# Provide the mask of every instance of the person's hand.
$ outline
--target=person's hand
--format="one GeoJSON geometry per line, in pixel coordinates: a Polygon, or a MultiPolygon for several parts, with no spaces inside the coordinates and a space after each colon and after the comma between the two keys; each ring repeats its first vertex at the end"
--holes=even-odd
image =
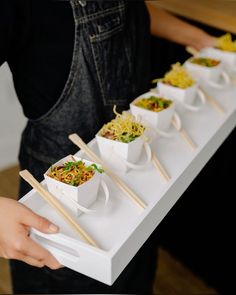
{"type": "Polygon", "coordinates": [[[36,214],[19,202],[6,198],[0,197],[0,257],[20,260],[30,265],[37,267],[41,267],[46,266],[52,269],[57,269],[61,267],[60,263],[45,249],[33,241],[29,236],[29,232],[31,227],[45,233],[57,233],[59,229],[58,227],[51,223],[46,219],[36,214]]]}
{"type": "Polygon", "coordinates": [[[199,29],[199,32],[197,36],[191,41],[194,43],[190,44],[197,50],[200,50],[206,47],[215,47],[217,43],[217,38],[211,35],[210,35],[204,31],[200,31],[199,29]]]}
{"type": "Polygon", "coordinates": [[[217,39],[203,30],[194,25],[191,24],[183,20],[160,8],[156,5],[155,1],[145,1],[150,15],[151,25],[151,33],[155,36],[160,37],[185,46],[192,46],[195,50],[199,51],[206,47],[213,47],[216,45],[217,39]]]}

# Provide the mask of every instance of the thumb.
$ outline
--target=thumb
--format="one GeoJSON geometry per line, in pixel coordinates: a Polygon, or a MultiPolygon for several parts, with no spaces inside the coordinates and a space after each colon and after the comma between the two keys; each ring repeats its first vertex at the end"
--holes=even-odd
{"type": "Polygon", "coordinates": [[[56,233],[59,231],[59,227],[54,224],[47,219],[43,217],[38,215],[31,210],[25,207],[26,211],[27,212],[24,212],[22,223],[27,226],[32,227],[44,233],[56,233]]]}

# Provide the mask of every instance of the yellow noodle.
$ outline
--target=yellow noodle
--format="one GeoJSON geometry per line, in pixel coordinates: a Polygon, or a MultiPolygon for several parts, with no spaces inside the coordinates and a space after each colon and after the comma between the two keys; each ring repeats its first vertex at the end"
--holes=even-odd
{"type": "Polygon", "coordinates": [[[227,51],[236,52],[236,40],[234,41],[232,41],[232,37],[230,33],[227,33],[227,34],[220,36],[222,37],[217,38],[217,42],[216,47],[222,50],[227,51]]]}
{"type": "Polygon", "coordinates": [[[77,186],[78,186],[89,180],[89,179],[93,177],[94,173],[93,169],[89,170],[88,171],[88,167],[81,161],[75,162],[75,166],[74,164],[69,170],[66,169],[66,165],[70,163],[70,162],[65,163],[64,165],[58,167],[56,166],[51,168],[51,170],[48,174],[48,176],[56,180],[70,185],[77,186]]]}
{"type": "Polygon", "coordinates": [[[114,106],[113,110],[116,115],[115,119],[112,120],[103,126],[100,131],[99,134],[106,137],[107,133],[112,135],[112,139],[115,140],[123,142],[129,142],[140,136],[144,134],[145,127],[137,121],[133,115],[127,112],[122,112],[124,113],[120,114],[116,111],[116,106],[114,106]]]}
{"type": "Polygon", "coordinates": [[[172,65],[172,69],[165,74],[163,79],[159,79],[164,83],[166,83],[176,87],[185,89],[191,86],[195,83],[195,81],[183,66],[178,62],[177,63],[172,65]]]}

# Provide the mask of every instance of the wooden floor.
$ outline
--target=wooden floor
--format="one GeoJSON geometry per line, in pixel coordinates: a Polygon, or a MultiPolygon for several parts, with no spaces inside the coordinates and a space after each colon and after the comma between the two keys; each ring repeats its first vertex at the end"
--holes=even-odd
{"type": "MultiPolygon", "coordinates": [[[[167,252],[163,249],[159,249],[159,255],[158,268],[155,281],[154,287],[153,294],[164,295],[183,295],[187,294],[189,295],[193,294],[198,295],[214,295],[218,294],[215,290],[207,286],[200,278],[195,276],[192,272],[173,257],[167,252]]],[[[17,193],[18,181],[18,167],[13,167],[0,172],[0,196],[7,196],[12,198],[16,198],[17,193]]],[[[9,272],[9,266],[7,261],[0,258],[0,294],[12,294],[11,284],[11,280],[9,272]]]]}

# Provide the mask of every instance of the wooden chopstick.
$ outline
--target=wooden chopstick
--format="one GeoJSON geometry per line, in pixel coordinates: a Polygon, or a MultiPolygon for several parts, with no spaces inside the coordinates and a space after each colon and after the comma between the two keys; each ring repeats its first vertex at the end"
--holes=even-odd
{"type": "Polygon", "coordinates": [[[185,49],[188,53],[194,56],[197,56],[199,53],[199,51],[198,51],[194,48],[190,46],[186,46],[185,49]]]}
{"type": "Polygon", "coordinates": [[[74,133],[69,135],[69,139],[82,150],[95,162],[101,165],[106,173],[121,190],[133,201],[143,209],[147,206],[129,187],[102,162],[102,161],[86,144],[78,135],[74,133]]]}
{"type": "Polygon", "coordinates": [[[225,110],[219,102],[217,101],[204,90],[203,91],[202,87],[199,87],[199,88],[204,94],[206,98],[206,99],[210,105],[216,109],[219,113],[224,114],[225,114],[225,110]]]}
{"type": "Polygon", "coordinates": [[[181,128],[181,130],[178,130],[178,129],[174,120],[172,120],[172,122],[173,126],[174,126],[181,136],[181,137],[193,151],[194,150],[198,147],[197,146],[193,141],[191,137],[189,135],[185,129],[181,128]]]}
{"type": "Polygon", "coordinates": [[[155,93],[155,94],[159,94],[158,91],[158,89],[156,88],[150,88],[149,91],[155,93]]]}
{"type": "Polygon", "coordinates": [[[192,150],[194,150],[198,147],[196,145],[190,137],[188,133],[185,131],[187,130],[181,129],[179,132],[181,136],[192,150]]]}
{"type": "Polygon", "coordinates": [[[52,194],[43,187],[34,177],[28,170],[23,170],[19,172],[20,176],[27,182],[43,197],[45,201],[55,209],[70,225],[86,242],[93,246],[97,248],[100,248],[97,244],[86,232],[71,216],[61,205],[52,194]]]}
{"type": "Polygon", "coordinates": [[[160,173],[160,174],[164,180],[168,182],[170,179],[170,177],[162,165],[159,160],[156,156],[157,155],[152,154],[152,161],[154,165],[160,173]]]}

